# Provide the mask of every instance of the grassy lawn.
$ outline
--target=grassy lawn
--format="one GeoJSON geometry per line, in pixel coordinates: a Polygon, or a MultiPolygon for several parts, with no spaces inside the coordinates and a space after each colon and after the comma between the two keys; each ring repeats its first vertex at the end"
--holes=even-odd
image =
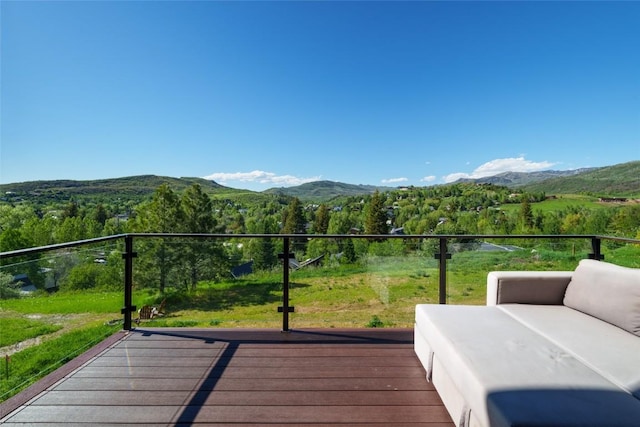
{"type": "Polygon", "coordinates": [[[0,380],[0,402],[5,400],[109,336],[122,328],[120,310],[123,298],[121,293],[98,293],[85,292],[81,293],[60,293],[0,301],[0,355],[1,359],[0,380]]]}
{"type": "Polygon", "coordinates": [[[53,324],[37,320],[33,320],[28,318],[0,317],[0,330],[3,332],[0,335],[0,347],[4,347],[43,335],[50,334],[62,329],[62,325],[53,324]]]}
{"type": "MultiPolygon", "coordinates": [[[[611,204],[601,203],[597,197],[582,195],[563,194],[554,199],[548,199],[540,202],[532,203],[531,206],[534,211],[549,212],[556,212],[561,211],[569,207],[583,207],[589,209],[599,209],[611,207],[611,204]]],[[[519,211],[522,206],[518,203],[513,204],[504,204],[499,207],[505,211],[519,211]]]]}
{"type": "Polygon", "coordinates": [[[2,378],[0,382],[0,402],[7,399],[84,352],[121,328],[120,326],[95,325],[72,330],[53,339],[43,340],[38,346],[32,346],[11,355],[9,359],[2,358],[2,378]]]}
{"type": "Polygon", "coordinates": [[[1,309],[17,311],[24,314],[67,314],[90,313],[119,315],[123,302],[123,292],[99,292],[85,291],[83,292],[62,292],[49,295],[41,295],[16,299],[3,300],[1,309]]]}

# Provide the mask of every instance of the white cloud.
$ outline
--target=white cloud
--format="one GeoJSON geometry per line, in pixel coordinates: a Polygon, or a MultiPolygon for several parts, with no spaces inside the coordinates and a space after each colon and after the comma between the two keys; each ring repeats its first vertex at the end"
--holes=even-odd
{"type": "Polygon", "coordinates": [[[489,176],[493,176],[505,172],[533,172],[548,169],[557,163],[547,162],[549,161],[535,162],[527,160],[523,156],[515,158],[505,158],[492,160],[481,165],[470,173],[459,172],[450,174],[443,177],[444,181],[448,183],[463,178],[475,179],[489,176]]]}
{"type": "Polygon", "coordinates": [[[304,178],[298,177],[291,175],[280,175],[270,172],[256,170],[249,172],[221,173],[216,173],[203,177],[204,179],[211,180],[221,183],[226,183],[231,181],[248,182],[254,182],[262,184],[274,184],[280,186],[293,186],[320,180],[320,176],[304,178]]]}
{"type": "Polygon", "coordinates": [[[384,179],[380,182],[387,184],[390,184],[395,183],[404,182],[408,181],[408,178],[404,177],[401,177],[397,178],[384,179]]]}
{"type": "Polygon", "coordinates": [[[432,176],[426,176],[420,179],[421,182],[432,182],[436,180],[436,176],[430,175],[432,176]]]}
{"type": "Polygon", "coordinates": [[[473,177],[469,174],[460,172],[459,173],[455,173],[449,174],[443,177],[443,180],[447,183],[453,182],[464,178],[469,178],[473,177]]]}

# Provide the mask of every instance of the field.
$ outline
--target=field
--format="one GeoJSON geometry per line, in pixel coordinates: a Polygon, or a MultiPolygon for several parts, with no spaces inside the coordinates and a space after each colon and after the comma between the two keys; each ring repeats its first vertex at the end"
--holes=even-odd
{"type": "MultiPolygon", "coordinates": [[[[620,206],[619,204],[605,203],[599,201],[599,198],[591,196],[581,195],[563,194],[556,197],[558,198],[553,198],[542,201],[543,202],[532,203],[531,207],[534,211],[538,210],[545,213],[550,212],[556,212],[573,207],[578,207],[586,209],[600,209],[620,206]]],[[[505,211],[517,211],[521,209],[521,205],[519,203],[515,204],[504,204],[499,207],[505,211]]]]}
{"type": "MultiPolygon", "coordinates": [[[[323,327],[413,327],[414,306],[418,303],[437,303],[439,282],[437,261],[431,257],[411,255],[405,256],[370,257],[354,265],[336,265],[298,270],[290,274],[290,304],[296,308],[290,317],[290,328],[323,327]]],[[[95,292],[85,291],[47,295],[3,301],[0,310],[0,328],[3,332],[0,341],[2,361],[0,388],[0,401],[4,400],[111,334],[122,328],[123,293],[117,292],[95,292]]],[[[134,306],[157,305],[166,297],[166,314],[155,319],[142,321],[145,326],[164,327],[249,327],[282,328],[282,318],[277,309],[282,303],[282,271],[254,274],[233,281],[220,283],[200,283],[197,290],[186,293],[171,291],[161,295],[145,291],[134,291],[134,306]]],[[[486,273],[492,270],[571,270],[588,254],[586,249],[575,250],[565,245],[559,250],[539,248],[511,251],[470,251],[454,253],[447,267],[447,304],[484,304],[486,273]]],[[[621,265],[640,267],[640,248],[628,245],[605,250],[606,259],[621,265]]]]}

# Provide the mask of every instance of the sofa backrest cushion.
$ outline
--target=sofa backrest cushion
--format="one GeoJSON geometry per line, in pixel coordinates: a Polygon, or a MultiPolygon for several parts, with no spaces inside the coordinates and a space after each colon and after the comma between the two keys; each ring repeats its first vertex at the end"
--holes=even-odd
{"type": "Polygon", "coordinates": [[[623,267],[601,261],[589,260],[581,260],[573,275],[565,293],[564,305],[595,317],[624,329],[640,337],[640,269],[623,267]]]}

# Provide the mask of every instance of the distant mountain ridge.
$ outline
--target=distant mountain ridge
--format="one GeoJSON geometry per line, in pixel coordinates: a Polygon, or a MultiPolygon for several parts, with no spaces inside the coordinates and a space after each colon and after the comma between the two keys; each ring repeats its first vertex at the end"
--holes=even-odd
{"type": "MultiPolygon", "coordinates": [[[[492,176],[475,179],[461,179],[454,183],[471,182],[481,184],[487,183],[512,188],[519,191],[542,192],[549,194],[573,194],[588,193],[601,196],[629,196],[640,197],[640,160],[610,166],[595,168],[583,168],[571,170],[559,171],[554,170],[530,172],[505,172],[492,176]]],[[[399,187],[383,187],[367,185],[354,185],[328,181],[318,181],[291,187],[265,190],[269,193],[295,197],[306,200],[328,200],[333,197],[372,194],[375,190],[384,191],[391,191],[399,187]]]]}
{"type": "Polygon", "coordinates": [[[627,196],[640,197],[640,161],[632,161],[630,162],[604,167],[592,169],[582,173],[564,177],[554,177],[541,181],[528,184],[522,187],[526,191],[543,191],[549,194],[567,194],[588,193],[601,196],[627,196]]]}
{"type": "Polygon", "coordinates": [[[179,178],[151,175],[141,175],[118,178],[80,181],[82,180],[55,180],[33,181],[0,185],[0,198],[14,201],[18,199],[41,203],[48,201],[60,201],[90,199],[105,201],[117,200],[121,202],[129,201],[137,203],[150,198],[159,186],[165,184],[169,185],[175,192],[181,192],[193,184],[199,184],[207,194],[228,194],[236,196],[246,194],[249,190],[238,190],[223,186],[213,181],[200,178],[183,177],[179,178]]]}
{"type": "Polygon", "coordinates": [[[342,196],[356,196],[360,195],[373,194],[376,190],[381,191],[388,191],[396,189],[392,187],[373,186],[371,185],[356,185],[324,180],[302,184],[298,186],[290,187],[272,188],[264,191],[264,193],[271,194],[283,195],[311,201],[319,201],[328,200],[335,197],[342,196]]]}
{"type": "MultiPolygon", "coordinates": [[[[308,202],[316,202],[327,201],[340,196],[356,196],[372,194],[377,190],[383,192],[396,190],[398,187],[350,184],[325,180],[308,183],[293,187],[273,188],[260,192],[226,187],[213,181],[200,178],[178,178],[150,175],[85,181],[63,180],[35,181],[0,185],[0,199],[11,202],[26,200],[42,203],[49,201],[67,201],[72,198],[79,199],[130,201],[134,203],[149,199],[160,185],[167,184],[178,193],[195,183],[199,184],[206,193],[214,197],[219,198],[254,202],[276,196],[295,197],[308,202]]],[[[519,191],[544,192],[549,195],[556,194],[575,194],[586,193],[602,196],[630,196],[640,198],[640,161],[633,161],[626,163],[598,168],[587,168],[567,171],[507,172],[486,178],[460,180],[456,182],[488,183],[513,188],[519,191]]]]}
{"type": "Polygon", "coordinates": [[[92,192],[97,192],[101,193],[105,192],[126,190],[141,193],[153,192],[158,187],[163,184],[168,184],[179,189],[183,189],[194,183],[198,183],[207,187],[220,188],[225,188],[215,182],[199,178],[178,178],[150,175],[133,176],[117,178],[81,181],[82,180],[57,180],[33,181],[0,185],[0,189],[4,192],[8,191],[19,192],[37,192],[41,193],[53,191],[63,191],[69,194],[92,192]]]}
{"type": "Polygon", "coordinates": [[[457,180],[456,182],[466,182],[485,183],[516,188],[547,180],[547,179],[567,177],[592,171],[599,168],[582,168],[580,169],[559,171],[555,170],[528,172],[504,172],[496,175],[474,179],[465,178],[457,180]]]}

